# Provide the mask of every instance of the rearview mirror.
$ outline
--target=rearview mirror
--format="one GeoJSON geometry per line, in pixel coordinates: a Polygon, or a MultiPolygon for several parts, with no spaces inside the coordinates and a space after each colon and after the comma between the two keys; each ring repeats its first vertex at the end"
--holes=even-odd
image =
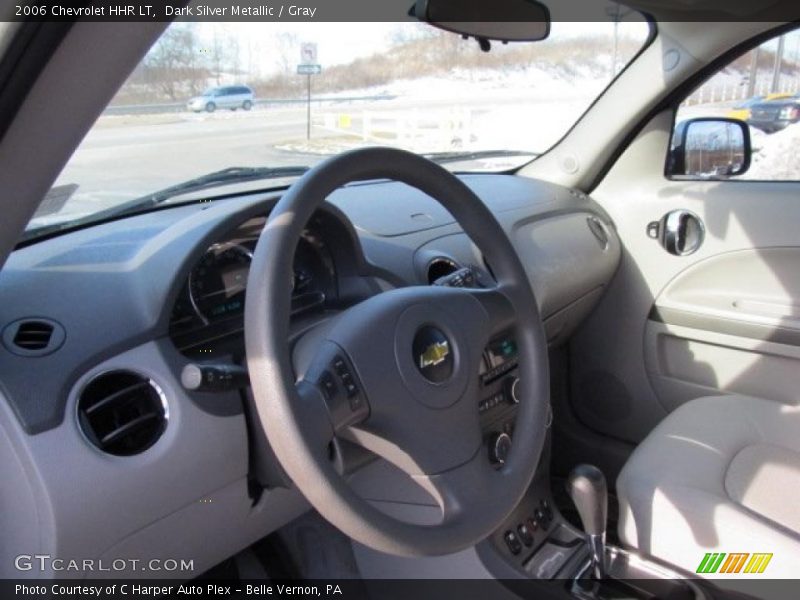
{"type": "Polygon", "coordinates": [[[466,36],[474,37],[481,41],[495,40],[505,42],[528,41],[539,41],[548,37],[550,30],[550,15],[547,7],[534,0],[418,0],[413,9],[414,16],[439,28],[466,36]]]}
{"type": "Polygon", "coordinates": [[[667,170],[667,176],[687,176],[699,178],[716,179],[741,175],[749,169],[751,158],[751,143],[749,127],[744,121],[725,118],[696,118],[683,121],[677,125],[673,134],[667,170]]]}

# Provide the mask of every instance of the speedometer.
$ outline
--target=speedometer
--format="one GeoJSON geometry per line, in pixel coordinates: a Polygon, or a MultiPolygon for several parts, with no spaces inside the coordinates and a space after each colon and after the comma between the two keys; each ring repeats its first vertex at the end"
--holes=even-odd
{"type": "Polygon", "coordinates": [[[229,243],[227,244],[217,244],[211,247],[192,271],[189,278],[189,286],[190,298],[195,310],[202,319],[209,322],[242,313],[249,270],[252,259],[252,252],[243,246],[229,243]]]}

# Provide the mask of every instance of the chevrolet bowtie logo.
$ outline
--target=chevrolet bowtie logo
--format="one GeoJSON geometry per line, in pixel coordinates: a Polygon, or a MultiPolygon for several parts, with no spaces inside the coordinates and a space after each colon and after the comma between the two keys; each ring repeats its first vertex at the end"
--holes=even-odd
{"type": "Polygon", "coordinates": [[[449,354],[449,345],[447,341],[443,341],[441,342],[436,342],[428,346],[425,350],[419,357],[419,363],[420,369],[423,369],[440,364],[446,359],[449,354]]]}

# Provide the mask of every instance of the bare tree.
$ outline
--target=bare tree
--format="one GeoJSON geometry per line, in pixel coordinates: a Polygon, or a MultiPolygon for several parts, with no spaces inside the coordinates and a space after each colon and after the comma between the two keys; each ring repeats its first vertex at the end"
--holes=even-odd
{"type": "Polygon", "coordinates": [[[157,89],[161,94],[174,101],[184,96],[187,86],[191,92],[195,92],[205,77],[205,69],[202,64],[200,48],[193,28],[189,26],[173,26],[167,29],[145,58],[143,62],[143,79],[151,86],[157,89]]]}
{"type": "Polygon", "coordinates": [[[293,67],[299,60],[300,40],[297,34],[289,32],[282,32],[277,35],[276,40],[276,55],[275,59],[278,66],[285,74],[293,70],[293,67]]]}
{"type": "Polygon", "coordinates": [[[228,67],[231,73],[235,74],[238,78],[242,71],[241,50],[239,41],[237,37],[233,35],[228,35],[226,42],[226,48],[228,63],[228,67]]]}

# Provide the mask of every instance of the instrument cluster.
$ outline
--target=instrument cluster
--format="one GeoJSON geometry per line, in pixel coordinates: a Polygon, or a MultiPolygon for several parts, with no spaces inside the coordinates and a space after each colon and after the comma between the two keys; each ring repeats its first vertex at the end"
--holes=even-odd
{"type": "MultiPolygon", "coordinates": [[[[170,334],[180,350],[203,341],[239,331],[242,327],[247,283],[255,245],[266,222],[266,217],[256,217],[245,222],[229,235],[209,246],[192,268],[173,308],[170,323],[170,334]]],[[[322,310],[337,299],[336,272],[332,256],[324,238],[312,222],[304,231],[298,243],[294,259],[293,278],[287,285],[291,287],[293,316],[316,310],[322,310]]]]}

